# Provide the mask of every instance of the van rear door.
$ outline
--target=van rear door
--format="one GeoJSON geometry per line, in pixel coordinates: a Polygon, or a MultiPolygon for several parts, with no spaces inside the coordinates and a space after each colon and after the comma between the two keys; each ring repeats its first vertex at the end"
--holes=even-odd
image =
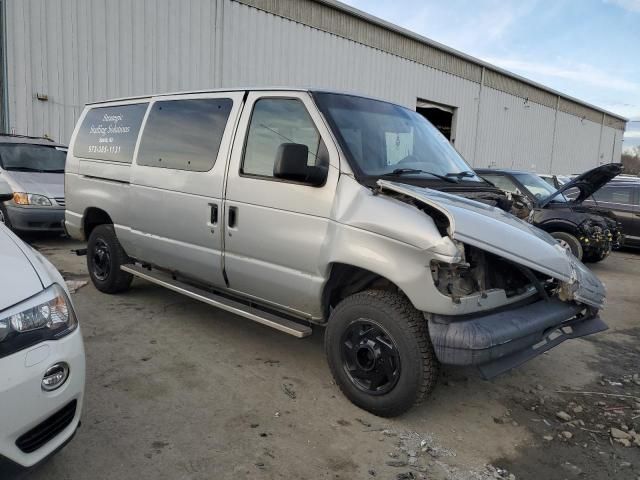
{"type": "Polygon", "coordinates": [[[234,128],[242,104],[243,92],[216,93],[164,96],[153,98],[144,123],[132,170],[130,209],[133,213],[132,232],[140,252],[140,259],[210,285],[221,286],[225,284],[222,269],[222,230],[221,226],[224,180],[234,128]]]}

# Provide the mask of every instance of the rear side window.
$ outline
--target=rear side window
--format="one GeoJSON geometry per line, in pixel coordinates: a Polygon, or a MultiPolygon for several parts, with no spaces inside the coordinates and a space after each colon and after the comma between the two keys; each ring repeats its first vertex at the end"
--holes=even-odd
{"type": "Polygon", "coordinates": [[[131,163],[139,131],[148,103],[101,107],[94,108],[88,111],[78,132],[73,150],[74,156],[91,159],[104,160],[127,163],[131,163]]]}
{"type": "Polygon", "coordinates": [[[605,186],[595,192],[593,196],[596,201],[626,204],[633,204],[633,191],[631,186],[605,186]]]}
{"type": "Polygon", "coordinates": [[[138,165],[203,172],[211,169],[216,160],[225,128],[233,103],[228,97],[220,99],[193,99],[162,101],[153,104],[142,135],[137,161],[138,165]]]}

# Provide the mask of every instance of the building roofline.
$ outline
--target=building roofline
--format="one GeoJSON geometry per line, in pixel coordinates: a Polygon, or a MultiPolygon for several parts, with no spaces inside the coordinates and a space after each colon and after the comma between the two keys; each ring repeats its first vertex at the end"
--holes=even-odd
{"type": "Polygon", "coordinates": [[[457,50],[426,37],[353,7],[336,0],[312,0],[361,19],[367,22],[372,23],[393,32],[420,42],[454,56],[509,77],[539,89],[589,108],[605,114],[609,116],[626,122],[630,119],[589,103],[536,82],[492,64],[457,50]]]}

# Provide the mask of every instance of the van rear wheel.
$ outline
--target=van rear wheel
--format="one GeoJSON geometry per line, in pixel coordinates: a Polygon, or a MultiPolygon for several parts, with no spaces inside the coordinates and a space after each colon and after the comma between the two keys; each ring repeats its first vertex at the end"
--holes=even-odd
{"type": "Polygon", "coordinates": [[[129,259],[117,238],[113,225],[108,225],[104,224],[94,228],[89,237],[87,248],[87,266],[91,280],[95,287],[102,292],[111,294],[121,292],[126,290],[130,287],[133,277],[132,275],[121,270],[120,266],[124,264],[129,263],[129,259]]]}
{"type": "Polygon", "coordinates": [[[427,323],[422,314],[413,307],[406,297],[398,293],[378,290],[367,290],[346,298],[332,311],[325,334],[325,350],[331,371],[336,382],[342,391],[354,404],[378,416],[389,417],[400,415],[414,405],[420,403],[434,387],[437,379],[439,364],[435,356],[428,332],[427,323]]]}

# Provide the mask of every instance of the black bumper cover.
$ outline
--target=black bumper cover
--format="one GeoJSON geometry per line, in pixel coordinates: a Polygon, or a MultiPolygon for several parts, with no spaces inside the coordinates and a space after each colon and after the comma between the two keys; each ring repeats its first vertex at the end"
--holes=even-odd
{"type": "Polygon", "coordinates": [[[521,307],[464,320],[444,321],[436,319],[429,321],[429,331],[436,355],[441,363],[453,365],[477,365],[484,378],[489,379],[518,366],[569,339],[581,337],[606,330],[607,326],[596,313],[583,306],[552,299],[539,301],[521,307]]]}

